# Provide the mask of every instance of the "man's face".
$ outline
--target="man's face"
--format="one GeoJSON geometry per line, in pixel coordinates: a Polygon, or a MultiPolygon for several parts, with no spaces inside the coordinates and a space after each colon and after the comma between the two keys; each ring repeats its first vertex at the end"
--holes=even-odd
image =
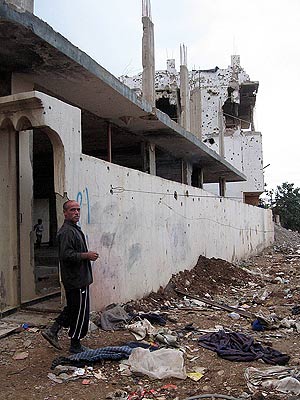
{"type": "Polygon", "coordinates": [[[78,203],[74,201],[71,201],[67,203],[67,209],[63,211],[64,213],[65,220],[72,221],[70,222],[76,223],[79,221],[80,217],[80,207],[78,203]]]}

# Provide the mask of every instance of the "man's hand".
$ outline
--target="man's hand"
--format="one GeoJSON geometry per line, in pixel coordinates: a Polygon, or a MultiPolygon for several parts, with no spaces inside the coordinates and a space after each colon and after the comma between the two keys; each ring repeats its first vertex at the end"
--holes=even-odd
{"type": "Polygon", "coordinates": [[[97,252],[91,251],[86,252],[88,253],[81,253],[81,257],[84,259],[87,259],[91,261],[96,261],[98,259],[99,255],[97,252]]]}

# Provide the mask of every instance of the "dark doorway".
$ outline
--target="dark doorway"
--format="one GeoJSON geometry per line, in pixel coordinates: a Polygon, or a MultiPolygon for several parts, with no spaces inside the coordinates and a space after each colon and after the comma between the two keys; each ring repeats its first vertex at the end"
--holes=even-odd
{"type": "Polygon", "coordinates": [[[47,295],[60,290],[58,268],[58,250],[56,241],[57,227],[56,201],[54,189],[54,174],[53,151],[52,145],[48,136],[43,129],[34,129],[33,138],[33,206],[34,244],[34,259],[35,273],[36,293],[39,295],[47,295]]]}

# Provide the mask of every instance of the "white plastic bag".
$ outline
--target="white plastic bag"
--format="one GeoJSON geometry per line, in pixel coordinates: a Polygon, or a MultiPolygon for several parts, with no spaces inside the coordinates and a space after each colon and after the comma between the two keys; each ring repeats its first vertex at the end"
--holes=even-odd
{"type": "Polygon", "coordinates": [[[186,379],[186,372],[184,364],[184,360],[182,352],[178,350],[170,349],[162,349],[151,352],[147,349],[139,348],[135,348],[132,352],[128,360],[128,363],[132,372],[137,373],[145,374],[151,378],[158,379],[162,379],[166,378],[173,377],[181,379],[186,379]]]}

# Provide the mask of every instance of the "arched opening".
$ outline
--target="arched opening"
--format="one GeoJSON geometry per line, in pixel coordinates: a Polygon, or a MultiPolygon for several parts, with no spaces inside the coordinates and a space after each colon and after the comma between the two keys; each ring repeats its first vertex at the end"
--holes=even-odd
{"type": "Polygon", "coordinates": [[[58,253],[56,238],[58,224],[56,203],[57,199],[56,191],[63,192],[64,186],[64,151],[62,143],[57,133],[47,127],[32,127],[31,122],[26,116],[21,116],[16,125],[18,131],[18,212],[20,216],[19,227],[19,237],[21,297],[20,301],[24,304],[29,301],[55,293],[60,292],[58,265],[58,253]]]}
{"type": "Polygon", "coordinates": [[[0,130],[4,132],[5,131],[11,132],[15,131],[15,129],[11,120],[12,119],[6,118],[1,122],[0,129],[0,130]]]}
{"type": "Polygon", "coordinates": [[[16,120],[17,114],[10,118],[0,115],[0,179],[1,183],[0,214],[0,236],[6,238],[0,246],[0,257],[2,261],[0,268],[0,312],[5,311],[51,294],[60,292],[60,286],[58,276],[58,262],[56,242],[57,227],[62,223],[56,220],[61,213],[61,204],[63,200],[65,167],[64,148],[59,135],[48,127],[33,127],[29,117],[23,115],[16,120]],[[43,227],[40,231],[41,237],[37,241],[37,225],[39,218],[43,227]]]}
{"type": "Polygon", "coordinates": [[[44,128],[33,128],[32,160],[33,176],[33,207],[32,211],[34,235],[34,256],[35,276],[36,294],[41,295],[47,295],[60,290],[58,268],[58,250],[56,240],[57,230],[58,228],[55,183],[62,181],[60,176],[55,178],[56,173],[61,173],[60,160],[61,154],[55,154],[55,151],[59,151],[56,135],[51,130],[44,128]]]}
{"type": "Polygon", "coordinates": [[[18,120],[16,128],[17,131],[24,131],[32,129],[32,125],[30,120],[27,117],[23,116],[18,120]]]}

